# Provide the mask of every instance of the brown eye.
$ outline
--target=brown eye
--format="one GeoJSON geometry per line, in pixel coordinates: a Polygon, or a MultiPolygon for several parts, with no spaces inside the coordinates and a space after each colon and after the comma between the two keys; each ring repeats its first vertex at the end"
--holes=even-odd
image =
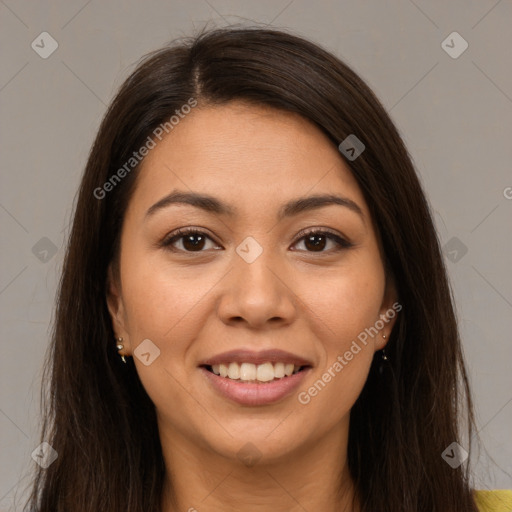
{"type": "Polygon", "coordinates": [[[191,251],[200,250],[204,247],[206,238],[200,234],[190,234],[182,237],[183,241],[183,245],[185,249],[191,251]]]}
{"type": "Polygon", "coordinates": [[[296,243],[303,241],[307,252],[332,252],[329,250],[324,250],[328,244],[328,240],[335,244],[333,251],[342,250],[353,246],[352,244],[339,236],[328,231],[310,231],[297,242],[296,243]]]}
{"type": "Polygon", "coordinates": [[[203,252],[208,240],[212,242],[214,241],[205,233],[196,229],[181,229],[172,234],[162,242],[162,245],[170,250],[178,252],[203,252]],[[176,247],[176,242],[181,242],[181,247],[176,247]]]}
{"type": "Polygon", "coordinates": [[[321,251],[325,248],[327,241],[327,236],[320,234],[312,234],[305,237],[304,238],[305,247],[309,250],[316,251],[321,251]]]}

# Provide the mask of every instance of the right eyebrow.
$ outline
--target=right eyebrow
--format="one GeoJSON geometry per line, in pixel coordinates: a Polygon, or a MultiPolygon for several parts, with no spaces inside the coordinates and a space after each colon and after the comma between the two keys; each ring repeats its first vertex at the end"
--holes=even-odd
{"type": "Polygon", "coordinates": [[[211,195],[188,192],[174,191],[161,199],[150,207],[146,213],[146,217],[150,216],[160,210],[175,204],[187,204],[204,210],[211,213],[233,216],[236,214],[236,209],[224,203],[211,195]]]}

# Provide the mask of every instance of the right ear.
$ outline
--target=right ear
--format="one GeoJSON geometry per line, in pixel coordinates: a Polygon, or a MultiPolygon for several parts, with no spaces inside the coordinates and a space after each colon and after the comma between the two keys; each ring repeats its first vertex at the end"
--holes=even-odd
{"type": "Polygon", "coordinates": [[[126,327],[126,321],[125,310],[120,285],[114,277],[114,273],[112,269],[112,265],[109,265],[107,274],[106,299],[108,309],[111,317],[113,330],[117,338],[118,337],[122,337],[128,343],[128,335],[126,327]]]}

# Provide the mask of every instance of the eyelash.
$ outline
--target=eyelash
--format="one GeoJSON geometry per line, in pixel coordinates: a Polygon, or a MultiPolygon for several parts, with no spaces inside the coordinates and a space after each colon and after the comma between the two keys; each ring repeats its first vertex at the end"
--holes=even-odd
{"type": "MultiPolygon", "coordinates": [[[[323,229],[312,229],[308,230],[303,230],[297,234],[297,238],[293,245],[295,245],[310,235],[323,236],[335,242],[338,246],[336,249],[328,251],[301,251],[304,252],[323,254],[332,252],[336,252],[353,247],[353,244],[336,234],[330,231],[323,229]]],[[[161,246],[173,252],[179,252],[191,254],[205,252],[204,250],[196,251],[189,251],[173,248],[171,244],[189,235],[201,235],[213,241],[212,239],[207,233],[196,228],[181,228],[172,233],[161,242],[161,246]]]]}

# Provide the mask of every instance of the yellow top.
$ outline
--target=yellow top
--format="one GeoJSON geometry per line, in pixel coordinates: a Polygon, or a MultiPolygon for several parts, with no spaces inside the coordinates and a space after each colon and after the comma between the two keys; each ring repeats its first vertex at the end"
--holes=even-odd
{"type": "Polygon", "coordinates": [[[512,490],[478,490],[474,492],[475,501],[480,512],[512,512],[512,490]]]}

